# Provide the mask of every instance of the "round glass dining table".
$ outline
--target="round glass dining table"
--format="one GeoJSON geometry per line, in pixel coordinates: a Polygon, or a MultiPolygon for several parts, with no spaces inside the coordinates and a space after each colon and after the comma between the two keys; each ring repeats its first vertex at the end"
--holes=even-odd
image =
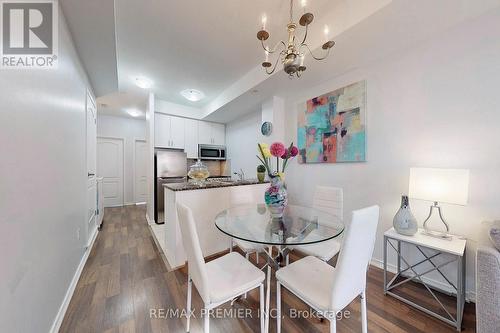
{"type": "Polygon", "coordinates": [[[268,246],[268,251],[264,251],[267,258],[267,262],[262,269],[267,268],[266,281],[267,279],[265,317],[265,331],[269,331],[269,320],[271,267],[278,270],[283,262],[283,258],[287,257],[292,246],[315,244],[329,240],[339,236],[344,230],[344,224],[341,219],[333,215],[314,208],[292,205],[287,205],[282,218],[272,218],[270,213],[265,204],[250,204],[231,207],[221,212],[215,217],[215,225],[222,232],[230,237],[249,242],[263,244],[268,246]],[[273,253],[273,246],[278,250],[273,253]]]}
{"type": "Polygon", "coordinates": [[[285,210],[282,218],[271,218],[270,213],[265,204],[252,204],[232,207],[221,212],[215,217],[215,224],[218,229],[225,234],[231,237],[250,242],[274,246],[281,248],[296,245],[307,245],[322,242],[339,236],[344,231],[344,224],[340,218],[330,214],[314,208],[294,205],[288,205],[285,210]]]}

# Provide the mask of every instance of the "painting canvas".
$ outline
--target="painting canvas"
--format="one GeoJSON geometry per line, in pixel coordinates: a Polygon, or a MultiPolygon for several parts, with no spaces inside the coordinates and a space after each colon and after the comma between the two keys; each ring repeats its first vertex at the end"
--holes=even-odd
{"type": "Polygon", "coordinates": [[[365,122],[366,108],[366,80],[355,83],[309,100],[299,106],[298,115],[298,133],[299,163],[329,163],[352,162],[365,162],[366,144],[365,122]]]}

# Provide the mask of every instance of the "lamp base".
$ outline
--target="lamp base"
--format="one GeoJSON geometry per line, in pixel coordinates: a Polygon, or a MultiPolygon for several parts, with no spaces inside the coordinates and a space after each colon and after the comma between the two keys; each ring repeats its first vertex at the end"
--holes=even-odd
{"type": "Polygon", "coordinates": [[[452,240],[453,236],[449,235],[449,227],[448,223],[444,220],[442,213],[441,208],[438,203],[439,202],[434,202],[434,204],[430,206],[430,209],[428,217],[426,219],[423,224],[424,230],[422,233],[429,236],[442,239],[451,240],[452,240]],[[432,215],[434,210],[437,210],[438,212],[439,217],[441,221],[445,226],[446,230],[446,232],[442,232],[429,229],[428,225],[427,225],[432,215]]]}
{"type": "Polygon", "coordinates": [[[447,233],[437,231],[427,230],[423,230],[421,233],[421,234],[429,236],[436,238],[442,239],[450,241],[453,239],[453,236],[447,233]]]}

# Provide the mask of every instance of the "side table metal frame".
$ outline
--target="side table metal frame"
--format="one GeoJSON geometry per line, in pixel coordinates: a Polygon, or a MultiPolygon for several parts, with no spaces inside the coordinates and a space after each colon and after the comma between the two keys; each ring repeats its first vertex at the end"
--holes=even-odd
{"type": "Polygon", "coordinates": [[[384,235],[384,294],[389,295],[434,317],[456,327],[457,331],[461,331],[461,326],[465,301],[465,266],[466,260],[465,249],[462,256],[457,255],[432,249],[435,253],[428,256],[422,249],[427,247],[397,239],[384,235]],[[399,295],[390,290],[410,281],[420,282],[434,298],[447,315],[446,317],[399,295]],[[430,286],[423,281],[422,276],[434,271],[438,272],[444,279],[456,292],[457,304],[456,302],[457,311],[457,315],[453,316],[447,309],[432,290],[430,286]],[[401,243],[412,245],[417,248],[424,258],[413,265],[409,264],[402,254],[401,249],[401,243]],[[398,255],[397,266],[397,274],[387,283],[387,255],[388,243],[398,255]],[[442,272],[441,268],[455,262],[457,265],[457,286],[442,272]],[[454,258],[438,265],[432,260],[442,254],[449,256],[453,256],[454,258]],[[430,263],[433,267],[421,273],[416,272],[414,268],[426,262],[430,263]],[[402,274],[409,271],[413,272],[413,276],[407,277],[402,274]],[[398,277],[404,277],[404,280],[394,283],[398,277]],[[405,270],[401,268],[402,260],[406,266],[405,270]],[[391,240],[397,242],[395,246],[391,240]]]}

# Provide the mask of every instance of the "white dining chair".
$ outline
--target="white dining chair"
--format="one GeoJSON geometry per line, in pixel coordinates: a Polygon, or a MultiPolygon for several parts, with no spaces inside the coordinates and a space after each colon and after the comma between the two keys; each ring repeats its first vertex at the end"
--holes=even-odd
{"type": "Polygon", "coordinates": [[[195,285],[204,303],[204,332],[209,333],[209,311],[216,307],[250,291],[256,288],[260,288],[260,320],[261,332],[264,332],[264,284],[265,274],[249,262],[237,252],[230,253],[206,263],[205,263],[199,242],[199,239],[191,209],[181,204],[177,204],[177,210],[180,229],[184,248],[186,253],[188,265],[188,277],[187,306],[186,310],[187,316],[187,333],[190,329],[190,321],[192,290],[192,282],[195,285]]]}
{"type": "Polygon", "coordinates": [[[336,317],[338,312],[342,310],[357,297],[361,296],[361,312],[362,332],[367,333],[366,286],[367,269],[373,252],[379,216],[379,206],[373,206],[352,212],[352,222],[347,229],[344,242],[340,252],[338,262],[335,268],[314,256],[308,256],[278,270],[276,274],[277,284],[277,332],[281,333],[281,286],[289,290],[330,322],[330,333],[336,333],[336,317]]]}
{"type": "MultiPolygon", "coordinates": [[[[336,187],[316,186],[316,187],[313,199],[313,208],[330,214],[337,217],[342,220],[343,218],[343,189],[336,187]]],[[[307,245],[295,246],[290,249],[294,250],[298,250],[304,254],[314,256],[326,262],[333,258],[340,250],[342,242],[342,236],[331,240],[307,245]]],[[[289,256],[287,254],[286,261],[287,265],[289,261],[289,256]]]]}
{"type": "MultiPolygon", "coordinates": [[[[230,239],[229,251],[232,252],[235,243],[245,254],[246,259],[249,260],[250,254],[255,253],[256,259],[256,263],[259,264],[259,253],[267,250],[263,244],[255,243],[250,242],[234,238],[230,239]]],[[[235,206],[255,203],[263,203],[264,194],[262,194],[262,199],[258,200],[255,199],[252,192],[248,191],[241,191],[239,188],[235,187],[230,189],[230,198],[231,206],[235,206]]]]}

